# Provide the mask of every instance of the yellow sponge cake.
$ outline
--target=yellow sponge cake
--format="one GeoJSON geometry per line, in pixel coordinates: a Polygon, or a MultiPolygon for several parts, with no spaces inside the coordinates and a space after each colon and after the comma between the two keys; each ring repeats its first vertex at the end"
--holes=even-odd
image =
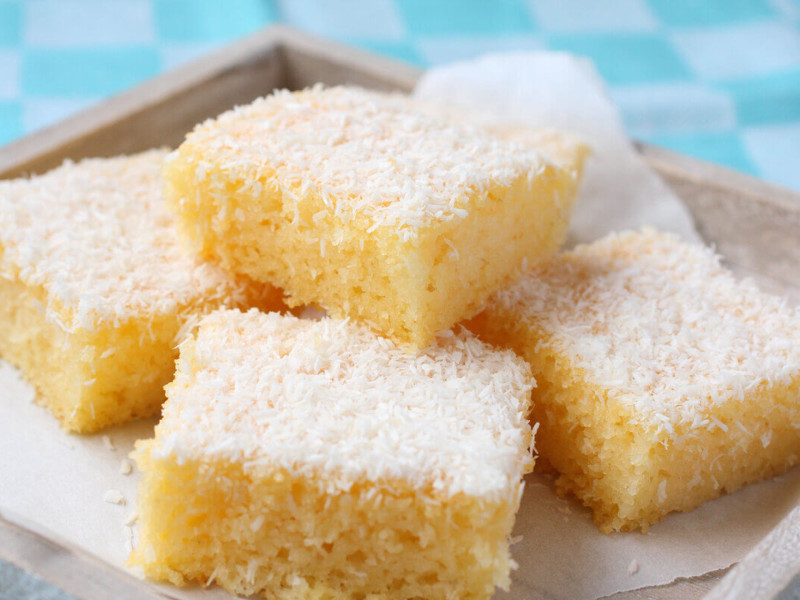
{"type": "Polygon", "coordinates": [[[157,412],[164,397],[162,386],[172,378],[178,334],[202,314],[220,306],[280,306],[280,294],[270,286],[234,279],[219,269],[184,255],[173,227],[173,218],[163,207],[161,167],[166,151],[157,150],[130,157],[86,160],[77,164],[68,163],[40,177],[0,182],[0,356],[19,367],[39,392],[38,400],[50,408],[67,431],[88,432],[157,412]]]}
{"type": "Polygon", "coordinates": [[[647,527],[671,511],[686,511],[707,500],[751,482],[779,473],[800,462],[800,314],[780,299],[760,292],[752,282],[735,280],[708,248],[680,242],[676,237],[646,229],[640,232],[616,234],[563,254],[527,273],[520,282],[498,293],[469,325],[484,339],[515,350],[529,361],[538,383],[533,395],[534,418],[540,425],[536,443],[541,457],[559,472],[558,487],[573,494],[594,510],[595,520],[604,531],[647,527]]]}
{"type": "Polygon", "coordinates": [[[425,113],[407,98],[348,87],[314,88],[299,92],[280,91],[198,125],[166,163],[167,196],[179,219],[183,236],[200,256],[220,262],[228,271],[284,287],[291,305],[317,304],[336,317],[355,317],[400,344],[421,349],[433,340],[436,333],[471,315],[527,260],[530,264],[553,253],[564,239],[583,154],[558,166],[527,146],[499,139],[475,127],[425,113]]]}
{"type": "Polygon", "coordinates": [[[508,540],[523,488],[522,475],[532,468],[532,431],[527,419],[532,383],[526,363],[511,352],[492,349],[467,332],[444,334],[419,355],[411,355],[359,323],[329,319],[311,321],[283,315],[223,310],[204,317],[195,336],[182,343],[175,380],[167,386],[167,400],[154,439],[138,442],[134,457],[143,475],[138,495],[139,543],[131,559],[150,576],[180,584],[186,581],[215,582],[238,595],[260,593],[269,598],[425,598],[429,600],[490,598],[496,586],[507,588],[512,566],[508,540]]]}

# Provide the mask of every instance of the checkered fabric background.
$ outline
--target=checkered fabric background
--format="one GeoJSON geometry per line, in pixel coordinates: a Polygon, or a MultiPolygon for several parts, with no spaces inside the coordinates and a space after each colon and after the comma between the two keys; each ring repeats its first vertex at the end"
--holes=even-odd
{"type": "Polygon", "coordinates": [[[283,23],[428,67],[493,51],[528,49],[559,49],[590,57],[605,78],[633,136],[743,171],[800,190],[800,0],[15,0],[0,0],[0,142],[8,141],[50,123],[151,76],[270,23],[283,23]]]}

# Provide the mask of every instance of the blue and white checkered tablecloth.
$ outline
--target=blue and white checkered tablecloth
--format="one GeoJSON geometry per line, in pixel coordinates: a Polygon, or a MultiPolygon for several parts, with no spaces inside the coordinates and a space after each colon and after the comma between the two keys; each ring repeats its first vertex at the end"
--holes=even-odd
{"type": "Polygon", "coordinates": [[[270,23],[284,23],[428,67],[493,51],[528,49],[560,49],[591,57],[605,78],[633,136],[800,190],[800,0],[180,0],[0,0],[0,142],[8,141],[47,124],[173,66],[270,23]]]}

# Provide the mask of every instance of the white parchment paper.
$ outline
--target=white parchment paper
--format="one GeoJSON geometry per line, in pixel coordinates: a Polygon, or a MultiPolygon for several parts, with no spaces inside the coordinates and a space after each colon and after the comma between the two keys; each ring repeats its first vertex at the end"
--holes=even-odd
{"type": "MultiPolygon", "coordinates": [[[[575,502],[557,498],[546,476],[530,476],[514,532],[523,538],[513,546],[519,565],[510,594],[498,594],[510,598],[583,600],[725,568],[745,555],[800,499],[800,469],[709,503],[688,514],[672,515],[646,533],[602,535],[591,522],[588,512],[575,502]]],[[[690,216],[681,203],[643,164],[626,138],[617,113],[606,98],[598,78],[586,64],[561,54],[496,56],[431,71],[421,81],[418,93],[428,99],[447,100],[497,113],[513,120],[563,128],[583,136],[594,148],[572,234],[575,241],[589,241],[608,231],[649,223],[695,239],[690,216]]],[[[124,520],[134,511],[138,473],[126,476],[119,472],[120,461],[129,453],[136,438],[152,437],[153,419],[106,431],[116,450],[108,449],[102,435],[76,436],[63,433],[50,413],[33,403],[34,393],[15,369],[0,360],[0,513],[50,531],[121,568],[127,556],[128,535],[124,520]],[[127,501],[123,506],[103,502],[105,492],[118,489],[127,501]]],[[[190,599],[227,597],[222,591],[194,589],[169,591],[171,596],[190,599]]]]}

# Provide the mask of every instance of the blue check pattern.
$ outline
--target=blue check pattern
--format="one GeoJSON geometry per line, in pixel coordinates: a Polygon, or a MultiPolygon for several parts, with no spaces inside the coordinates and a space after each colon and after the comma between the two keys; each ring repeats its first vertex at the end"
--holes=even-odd
{"type": "Polygon", "coordinates": [[[606,81],[632,136],[800,190],[800,0],[76,0],[0,0],[0,142],[8,141],[46,125],[147,78],[271,23],[283,23],[427,67],[495,51],[550,49],[563,50],[590,57],[606,81]]]}

